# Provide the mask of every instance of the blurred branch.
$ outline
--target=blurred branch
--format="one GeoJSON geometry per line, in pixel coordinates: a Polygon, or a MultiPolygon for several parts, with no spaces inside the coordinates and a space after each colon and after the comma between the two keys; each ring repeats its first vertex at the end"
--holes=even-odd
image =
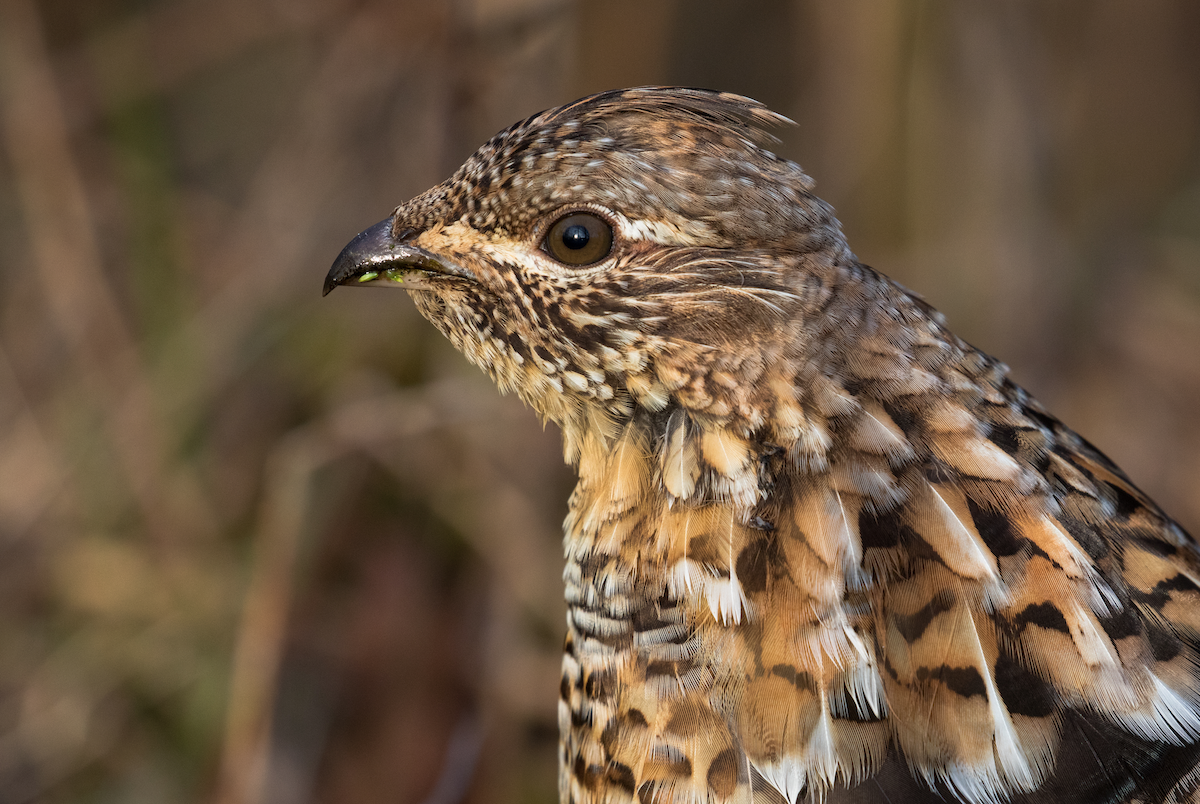
{"type": "Polygon", "coordinates": [[[320,421],[297,429],[280,440],[270,456],[266,467],[267,487],[260,509],[253,568],[246,595],[234,656],[218,791],[215,800],[219,804],[252,804],[262,801],[270,748],[271,714],[293,589],[294,569],[299,541],[309,507],[309,487],[313,472],[340,453],[320,421]]]}
{"type": "Polygon", "coordinates": [[[63,474],[59,455],[55,454],[32,409],[20,388],[7,353],[0,344],[0,389],[10,389],[6,395],[16,397],[16,410],[8,424],[7,430],[0,430],[0,478],[5,479],[0,485],[0,525],[8,526],[16,534],[23,534],[41,514],[52,497],[62,486],[63,474]]]}
{"type": "Polygon", "coordinates": [[[288,124],[282,126],[249,183],[247,196],[225,232],[214,240],[219,244],[198,272],[225,280],[217,293],[180,325],[170,348],[198,349],[205,365],[186,404],[202,410],[244,366],[238,355],[250,333],[274,304],[308,288],[315,300],[323,273],[299,274],[307,266],[322,216],[328,215],[328,197],[346,168],[354,127],[374,114],[380,97],[403,76],[406,68],[438,46],[435,40],[412,48],[397,41],[399,26],[388,16],[396,13],[390,3],[373,3],[340,21],[336,28],[326,33],[330,40],[288,124]]]}
{"type": "Polygon", "coordinates": [[[433,789],[422,804],[458,804],[466,798],[476,770],[483,741],[484,729],[477,712],[464,713],[457,723],[447,746],[441,772],[433,789]]]}
{"type": "Polygon", "coordinates": [[[93,217],[82,179],[70,149],[63,110],[45,46],[36,10],[30,0],[0,0],[0,104],[4,143],[11,160],[18,195],[32,247],[34,266],[55,326],[70,349],[85,389],[101,404],[114,448],[149,531],[160,539],[179,532],[181,524],[202,528],[213,521],[198,487],[192,484],[170,490],[186,492],[183,498],[166,495],[168,472],[164,459],[163,440],[155,418],[149,381],[140,363],[138,347],[102,268],[93,217]],[[170,515],[168,505],[184,500],[188,516],[170,515]]]}
{"type": "Polygon", "coordinates": [[[340,0],[296,0],[284,3],[255,3],[242,0],[186,0],[153,5],[88,39],[83,49],[68,55],[62,64],[70,107],[71,123],[77,125],[141,98],[168,93],[193,76],[248,49],[291,34],[304,34],[323,23],[340,10],[340,0]]]}
{"type": "MultiPolygon", "coordinates": [[[[341,405],[280,439],[266,466],[266,491],[259,510],[255,553],[239,629],[228,702],[219,789],[215,801],[219,804],[259,804],[265,800],[265,786],[270,778],[271,720],[301,544],[314,507],[314,474],[329,464],[351,454],[366,455],[393,472],[400,483],[412,486],[412,475],[422,472],[406,442],[442,428],[458,430],[474,421],[494,428],[502,401],[481,405],[457,382],[444,382],[417,390],[381,393],[341,405]]],[[[486,515],[473,521],[469,514],[440,505],[421,480],[412,489],[464,532],[473,547],[488,559],[502,580],[503,594],[511,595],[530,612],[553,608],[546,600],[558,598],[554,559],[540,554],[533,543],[545,543],[556,528],[540,521],[536,510],[513,485],[478,457],[469,459],[464,473],[470,478],[472,496],[483,495],[486,515]]],[[[471,764],[479,725],[472,720],[471,734],[458,734],[459,742],[448,748],[446,773],[458,780],[471,764]]]]}
{"type": "MultiPolygon", "coordinates": [[[[288,614],[293,598],[299,546],[312,514],[315,472],[349,454],[360,452],[394,467],[398,442],[484,415],[483,409],[442,405],[442,398],[463,398],[463,393],[441,386],[431,386],[421,391],[386,393],[340,406],[326,415],[290,432],[277,443],[266,465],[266,490],[259,510],[255,552],[234,654],[216,804],[262,804],[270,774],[272,712],[285,642],[288,614]]],[[[458,731],[449,752],[445,773],[452,777],[439,781],[439,802],[456,791],[464,769],[472,766],[480,737],[478,723],[473,720],[458,731]]],[[[511,587],[528,597],[545,584],[517,582],[511,587]]],[[[490,526],[509,513],[501,510],[489,522],[490,526]]],[[[475,537],[472,545],[481,546],[490,540],[475,537]]]]}

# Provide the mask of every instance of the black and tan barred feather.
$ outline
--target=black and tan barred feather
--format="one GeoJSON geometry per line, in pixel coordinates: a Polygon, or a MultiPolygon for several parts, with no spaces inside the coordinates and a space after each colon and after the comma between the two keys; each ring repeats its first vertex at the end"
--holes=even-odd
{"type": "Polygon", "coordinates": [[[1106,458],[1009,381],[1006,367],[956,338],[927,304],[853,258],[830,211],[797,166],[770,154],[759,126],[781,121],[747,98],[697,90],[643,89],[601,94],[531,118],[498,135],[445,184],[404,205],[377,234],[402,256],[351,246],[330,274],[329,286],[381,274],[407,282],[419,307],[465,354],[563,429],[567,457],[580,473],[565,526],[568,632],[560,691],[561,795],[563,802],[1003,802],[1177,802],[1196,798],[1200,757],[1200,563],[1195,544],[1106,458]],[[615,245],[606,259],[582,269],[559,265],[541,248],[547,225],[573,209],[593,212],[611,223],[615,245]]]}

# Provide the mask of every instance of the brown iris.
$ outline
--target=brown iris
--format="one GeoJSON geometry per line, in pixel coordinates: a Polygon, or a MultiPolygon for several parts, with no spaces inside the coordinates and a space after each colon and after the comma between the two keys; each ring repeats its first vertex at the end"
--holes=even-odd
{"type": "Polygon", "coordinates": [[[608,255],[612,247],[613,233],[611,225],[605,220],[594,214],[586,212],[575,212],[561,218],[553,224],[546,236],[543,247],[555,259],[565,264],[573,266],[585,266],[598,262],[608,255]]]}

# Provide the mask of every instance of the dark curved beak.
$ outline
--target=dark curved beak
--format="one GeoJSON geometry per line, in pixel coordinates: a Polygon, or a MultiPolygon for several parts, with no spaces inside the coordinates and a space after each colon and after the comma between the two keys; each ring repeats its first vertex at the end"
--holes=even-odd
{"type": "Polygon", "coordinates": [[[347,284],[365,284],[377,282],[403,283],[403,272],[420,271],[471,278],[463,269],[407,242],[416,233],[409,228],[393,234],[392,218],[388,218],[358,234],[342,251],[334,262],[325,279],[322,295],[326,295],[337,286],[347,284]]]}

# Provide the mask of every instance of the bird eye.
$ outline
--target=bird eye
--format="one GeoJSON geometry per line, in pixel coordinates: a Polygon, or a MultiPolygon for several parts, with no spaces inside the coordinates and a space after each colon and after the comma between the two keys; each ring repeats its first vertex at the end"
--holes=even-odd
{"type": "Polygon", "coordinates": [[[613,233],[611,225],[603,219],[591,213],[577,212],[565,216],[554,223],[546,236],[543,247],[553,258],[565,264],[573,266],[585,266],[598,262],[608,255],[612,247],[613,233]]]}

